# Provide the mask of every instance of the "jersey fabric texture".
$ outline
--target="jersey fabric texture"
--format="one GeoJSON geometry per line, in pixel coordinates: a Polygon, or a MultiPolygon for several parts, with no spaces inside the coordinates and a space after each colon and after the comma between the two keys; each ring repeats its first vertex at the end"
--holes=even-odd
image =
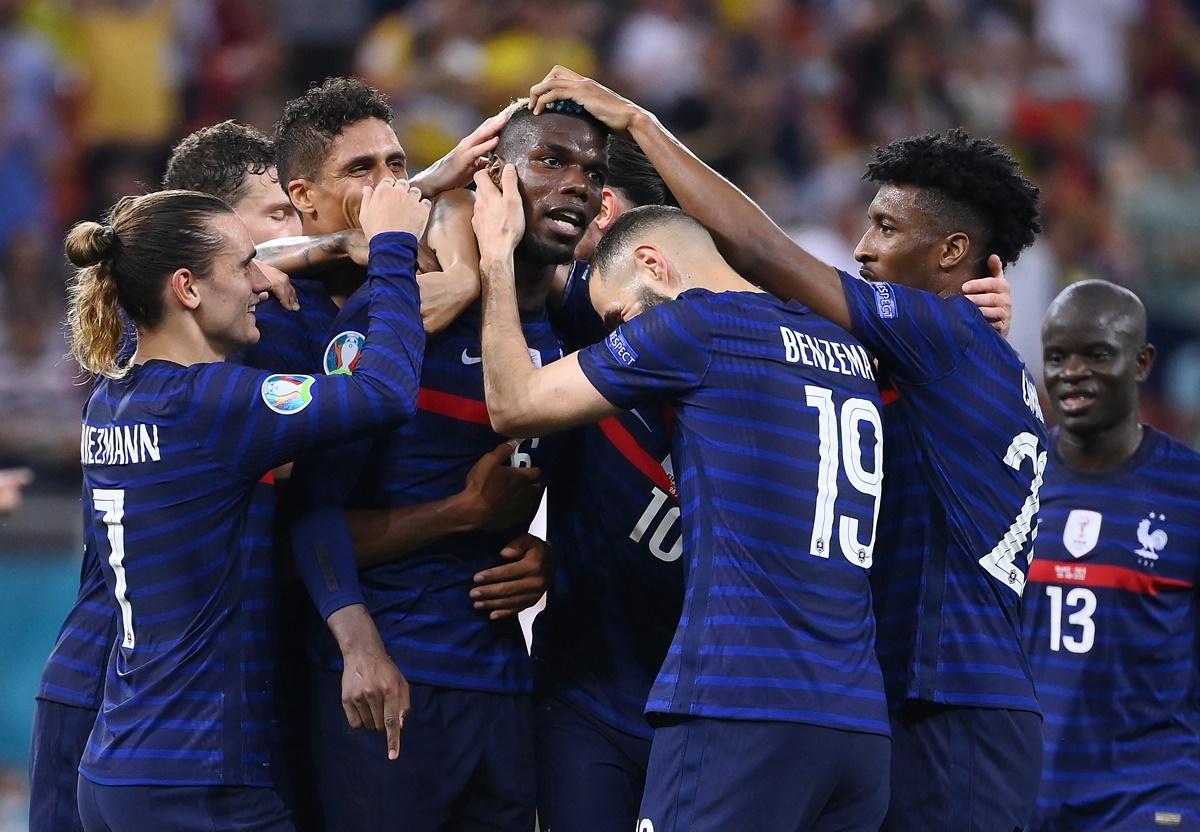
{"type": "Polygon", "coordinates": [[[911,699],[977,707],[1013,708],[1039,712],[1032,680],[1020,640],[1019,609],[1032,549],[1047,446],[1036,390],[1019,356],[965,297],[943,299],[931,293],[885,283],[871,283],[840,273],[855,335],[878,358],[884,399],[885,483],[879,527],[887,532],[871,575],[879,634],[877,649],[892,709],[911,699]]]}
{"type": "Polygon", "coordinates": [[[156,359],[135,367],[123,379],[99,381],[85,409],[81,443],[88,533],[97,543],[106,583],[119,611],[117,641],[110,655],[102,705],[79,770],[84,777],[103,785],[271,785],[268,751],[273,719],[274,575],[271,559],[274,488],[260,481],[268,471],[316,445],[365,434],[412,416],[424,343],[415,279],[416,240],[410,233],[388,233],[371,240],[371,329],[375,342],[352,379],[263,373],[224,362],[183,366],[156,359]]]}
{"type": "MultiPolygon", "coordinates": [[[[385,509],[436,501],[461,492],[471,467],[505,439],[492,430],[484,399],[480,310],[476,305],[427,342],[416,417],[382,437],[315,455],[297,466],[297,486],[303,506],[293,528],[293,543],[301,570],[323,618],[349,603],[365,602],[392,657],[410,681],[453,688],[499,692],[532,692],[532,677],[527,648],[516,617],[495,621],[473,607],[469,596],[477,572],[502,563],[498,553],[529,524],[498,532],[468,532],[445,537],[398,561],[372,566],[358,574],[343,508],[385,509]]],[[[547,316],[522,326],[537,365],[560,359],[562,350],[547,316]]],[[[550,470],[562,439],[552,438],[523,440],[512,453],[511,464],[550,470]]],[[[361,333],[365,306],[356,292],[331,327],[327,356],[339,344],[348,344],[361,333]]],[[[316,661],[323,667],[340,670],[342,657],[324,626],[313,637],[316,661]]],[[[325,366],[346,368],[345,350],[338,365],[332,357],[325,366]]]]}
{"type": "Polygon", "coordinates": [[[1038,830],[1187,828],[1200,822],[1200,680],[1197,675],[1197,586],[1200,574],[1200,454],[1148,426],[1137,452],[1122,465],[1104,472],[1077,471],[1053,453],[1042,494],[1042,521],[1023,614],[1025,640],[1044,713],[1045,765],[1033,828],[1038,830]]]}
{"type": "Polygon", "coordinates": [[[604,341],[580,352],[580,366],[589,380],[614,406],[629,409],[657,400],[672,400],[676,418],[671,447],[681,501],[686,590],[678,628],[646,706],[651,713],[807,723],[887,735],[889,730],[881,679],[874,655],[874,629],[866,567],[870,564],[882,462],[877,389],[867,355],[849,334],[797,304],[786,304],[759,292],[713,293],[695,288],[621,326],[604,341]],[[837,361],[823,368],[802,359],[800,343],[824,344],[837,361]]]}

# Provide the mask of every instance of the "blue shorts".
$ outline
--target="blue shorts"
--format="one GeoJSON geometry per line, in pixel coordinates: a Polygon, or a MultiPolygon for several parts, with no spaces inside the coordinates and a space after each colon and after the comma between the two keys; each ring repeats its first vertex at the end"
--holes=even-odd
{"type": "Polygon", "coordinates": [[[535,714],[537,769],[538,815],[542,828],[567,832],[608,832],[634,829],[644,788],[651,741],[617,730],[557,698],[538,698],[535,714]]]}
{"type": "Polygon", "coordinates": [[[39,698],[35,706],[30,761],[30,832],[80,832],[83,828],[77,805],[78,767],[97,716],[97,711],[39,698]]]}
{"type": "Polygon", "coordinates": [[[653,740],[646,785],[637,832],[726,832],[731,829],[763,832],[876,832],[887,811],[890,741],[886,736],[797,723],[701,718],[673,718],[660,723],[653,740]]]}
{"type": "Polygon", "coordinates": [[[341,672],[316,670],[312,720],[314,764],[320,801],[328,831],[402,829],[411,832],[490,830],[497,832],[529,832],[534,828],[536,796],[531,696],[524,694],[504,694],[462,690],[410,683],[411,712],[404,724],[399,759],[388,761],[384,733],[349,729],[341,703],[341,672]]]}
{"type": "Polygon", "coordinates": [[[918,829],[953,829],[957,832],[1019,832],[1026,829],[1034,810],[1041,774],[1043,740],[1040,715],[1027,711],[947,706],[913,700],[892,714],[893,748],[891,803],[883,829],[889,832],[907,832],[918,829]]]}
{"type": "Polygon", "coordinates": [[[278,794],[271,788],[240,786],[214,786],[100,785],[80,776],[78,780],[78,802],[85,832],[131,832],[135,830],[169,830],[175,832],[295,832],[288,813],[278,794]]]}

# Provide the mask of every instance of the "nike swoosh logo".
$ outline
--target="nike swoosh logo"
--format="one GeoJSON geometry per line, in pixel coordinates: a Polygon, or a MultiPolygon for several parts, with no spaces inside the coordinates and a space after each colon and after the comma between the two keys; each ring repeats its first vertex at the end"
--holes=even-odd
{"type": "Polygon", "coordinates": [[[464,365],[470,365],[482,363],[482,356],[470,356],[467,350],[464,349],[461,356],[461,360],[464,365]]]}

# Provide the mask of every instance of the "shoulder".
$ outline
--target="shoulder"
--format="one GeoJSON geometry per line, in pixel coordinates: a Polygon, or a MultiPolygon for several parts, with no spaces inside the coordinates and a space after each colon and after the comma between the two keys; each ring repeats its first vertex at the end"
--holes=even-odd
{"type": "Polygon", "coordinates": [[[1166,433],[1148,425],[1146,429],[1150,434],[1150,438],[1154,443],[1154,450],[1148,462],[1158,468],[1168,468],[1187,478],[1188,482],[1181,482],[1180,485],[1193,491],[1200,495],[1200,453],[1166,433]]]}

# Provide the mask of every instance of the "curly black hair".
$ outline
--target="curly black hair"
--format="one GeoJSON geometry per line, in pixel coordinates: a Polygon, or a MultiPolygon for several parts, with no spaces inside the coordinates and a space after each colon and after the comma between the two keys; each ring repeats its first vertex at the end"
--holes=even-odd
{"type": "Polygon", "coordinates": [[[389,124],[393,121],[394,113],[385,96],[378,90],[358,78],[334,77],[314,86],[302,95],[287,102],[274,131],[276,154],[275,162],[283,185],[297,178],[316,179],[334,140],[346,126],[371,118],[376,118],[389,124]]]}
{"type": "Polygon", "coordinates": [[[656,205],[678,206],[677,201],[653,165],[634,141],[626,136],[613,134],[608,138],[607,153],[609,171],[606,183],[609,187],[620,190],[633,206],[656,205]]]}
{"type": "Polygon", "coordinates": [[[978,251],[981,262],[993,252],[1006,264],[1015,262],[1021,251],[1030,245],[1042,228],[1039,213],[1039,189],[1021,173],[1018,163],[1006,149],[991,140],[971,137],[960,127],[945,132],[897,140],[877,150],[862,179],[878,184],[911,185],[922,190],[917,202],[922,209],[943,223],[945,231],[962,229],[981,242],[978,251]]]}
{"type": "Polygon", "coordinates": [[[256,129],[229,120],[197,131],[181,139],[174,147],[169,158],[161,187],[165,190],[192,190],[215,196],[232,206],[242,198],[247,175],[264,174],[274,163],[274,147],[270,139],[256,129]]]}

